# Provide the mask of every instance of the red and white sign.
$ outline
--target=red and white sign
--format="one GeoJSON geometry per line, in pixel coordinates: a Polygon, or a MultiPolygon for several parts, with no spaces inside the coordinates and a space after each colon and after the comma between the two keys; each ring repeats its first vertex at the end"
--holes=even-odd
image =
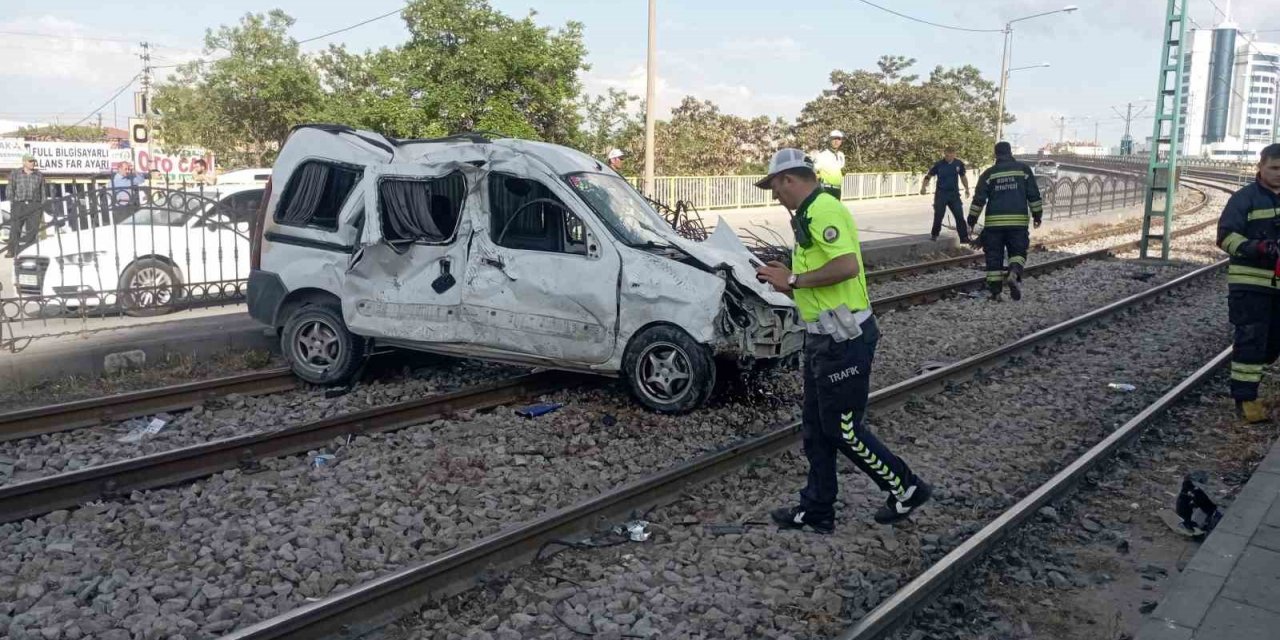
{"type": "Polygon", "coordinates": [[[143,148],[136,149],[135,168],[138,172],[145,174],[153,170],[157,170],[171,181],[190,181],[194,178],[193,167],[193,161],[197,159],[204,159],[207,166],[208,173],[212,175],[214,168],[214,157],[200,150],[181,150],[171,153],[161,152],[143,148]]]}

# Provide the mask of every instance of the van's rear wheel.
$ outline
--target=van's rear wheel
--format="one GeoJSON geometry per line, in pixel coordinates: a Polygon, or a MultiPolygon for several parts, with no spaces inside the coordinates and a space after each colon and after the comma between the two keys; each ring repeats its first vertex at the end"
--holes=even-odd
{"type": "Polygon", "coordinates": [[[708,348],[698,343],[682,330],[672,326],[661,325],[647,328],[631,340],[623,359],[624,375],[633,396],[644,406],[661,413],[684,413],[701,406],[710,396],[715,385],[715,363],[708,348]]]}
{"type": "Polygon", "coordinates": [[[306,382],[323,385],[345,384],[351,380],[361,365],[365,349],[365,342],[350,333],[342,319],[340,311],[334,307],[322,305],[304,305],[292,313],[286,323],[281,335],[281,348],[295,374],[306,382]]]}

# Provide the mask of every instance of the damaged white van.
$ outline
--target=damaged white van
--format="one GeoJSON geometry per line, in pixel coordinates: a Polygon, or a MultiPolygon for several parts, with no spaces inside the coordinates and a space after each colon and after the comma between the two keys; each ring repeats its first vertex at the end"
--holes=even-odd
{"type": "Polygon", "coordinates": [[[717,359],[744,366],[787,358],[801,349],[804,328],[790,299],[755,280],[753,258],[723,220],[705,242],[693,242],[678,236],[625,180],[590,156],[552,144],[468,134],[433,140],[401,140],[337,125],[306,125],[292,131],[275,164],[253,240],[248,297],[251,316],[280,330],[282,351],[299,377],[317,384],[340,384],[354,375],[371,343],[466,357],[623,377],[639,402],[659,412],[685,412],[705,403],[715,385],[717,359]]]}

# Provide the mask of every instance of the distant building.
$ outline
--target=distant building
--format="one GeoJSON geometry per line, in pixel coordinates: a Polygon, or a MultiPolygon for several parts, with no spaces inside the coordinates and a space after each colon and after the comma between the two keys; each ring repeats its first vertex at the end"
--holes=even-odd
{"type": "Polygon", "coordinates": [[[1195,29],[1188,32],[1188,43],[1183,78],[1181,111],[1183,120],[1183,133],[1180,142],[1182,155],[1217,159],[1251,159],[1265,146],[1277,140],[1280,115],[1277,111],[1277,100],[1280,96],[1280,44],[1264,42],[1242,32],[1229,18],[1213,29],[1195,29]]]}

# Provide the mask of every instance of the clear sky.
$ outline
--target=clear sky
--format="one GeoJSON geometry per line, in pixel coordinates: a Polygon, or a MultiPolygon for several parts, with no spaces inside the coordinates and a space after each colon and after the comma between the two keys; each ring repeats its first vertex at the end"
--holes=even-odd
{"type": "MultiPolygon", "coordinates": [[[[975,65],[993,80],[1000,72],[1001,34],[945,30],[896,17],[855,0],[794,4],[753,0],[659,0],[659,109],[670,109],[684,94],[712,100],[728,113],[795,117],[804,103],[821,93],[832,69],[872,68],[880,55],[897,54],[916,58],[922,75],[935,66],[975,65]]],[[[88,115],[140,70],[137,41],[156,42],[155,64],[172,64],[199,56],[205,28],[235,22],[243,13],[279,7],[298,19],[292,33],[300,40],[341,28],[398,8],[402,0],[303,0],[146,3],[131,0],[4,0],[0,5],[0,127],[7,122],[73,122],[88,115]],[[60,37],[16,35],[12,32],[57,33],[60,37]]],[[[1076,0],[1079,11],[1016,23],[1011,67],[1048,62],[1051,66],[1012,73],[1007,107],[1018,119],[1005,136],[1029,148],[1058,138],[1057,116],[1067,116],[1066,138],[1093,139],[1096,122],[1102,143],[1116,145],[1124,126],[1111,109],[1130,101],[1149,105],[1156,90],[1156,67],[1167,0],[1076,0]]],[[[572,19],[583,23],[591,70],[582,78],[589,92],[616,85],[643,96],[647,1],[490,0],[495,7],[517,16],[536,9],[539,23],[555,26],[572,19]]],[[[1058,0],[876,1],[921,19],[975,29],[999,29],[1008,20],[1066,6],[1058,0]]],[[[392,17],[304,46],[309,52],[336,41],[357,49],[398,44],[407,34],[399,17],[392,17]]],[[[1274,0],[1235,0],[1230,11],[1244,30],[1280,30],[1274,0]]],[[[1230,0],[1190,0],[1192,20],[1205,28],[1218,23],[1230,0]]],[[[122,126],[133,107],[128,90],[114,104],[122,126]]],[[[1135,121],[1134,136],[1140,139],[1150,134],[1150,118],[1135,121]]],[[[114,121],[111,104],[102,110],[104,125],[114,121]]],[[[1258,40],[1280,41],[1280,32],[1259,34],[1258,40]]]]}

